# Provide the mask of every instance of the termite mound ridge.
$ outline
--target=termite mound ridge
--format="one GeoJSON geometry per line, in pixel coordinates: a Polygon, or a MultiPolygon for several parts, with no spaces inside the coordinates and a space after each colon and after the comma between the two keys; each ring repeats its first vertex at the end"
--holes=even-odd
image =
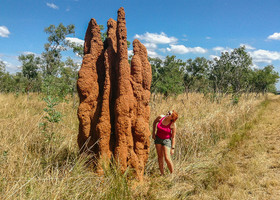
{"type": "Polygon", "coordinates": [[[95,159],[98,169],[102,172],[101,162],[108,162],[113,157],[118,163],[123,172],[129,167],[133,167],[138,178],[142,179],[144,172],[144,168],[147,161],[150,145],[149,117],[150,113],[149,103],[150,95],[150,90],[152,75],[150,63],[148,61],[147,51],[144,45],[137,39],[133,41],[133,50],[134,54],[130,65],[128,61],[127,33],[124,8],[119,8],[117,22],[113,19],[109,19],[107,25],[107,39],[102,43],[100,28],[95,19],[91,19],[88,26],[85,37],[84,50],[84,56],[77,83],[80,100],[80,104],[78,110],[79,125],[78,144],[81,152],[85,152],[92,155],[95,159]]]}

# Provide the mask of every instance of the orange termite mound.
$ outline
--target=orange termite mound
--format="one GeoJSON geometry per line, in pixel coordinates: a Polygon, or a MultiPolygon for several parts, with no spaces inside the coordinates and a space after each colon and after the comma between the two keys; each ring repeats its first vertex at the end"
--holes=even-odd
{"type": "Polygon", "coordinates": [[[150,63],[148,62],[147,51],[143,44],[136,40],[133,41],[133,49],[134,55],[131,61],[131,67],[128,61],[127,38],[127,33],[124,8],[118,9],[118,17],[117,22],[109,18],[107,25],[107,37],[103,44],[101,38],[100,29],[95,19],[91,19],[88,26],[85,37],[84,50],[84,56],[77,83],[80,100],[80,104],[78,110],[79,125],[78,144],[81,152],[91,153],[97,162],[97,168],[102,171],[100,162],[111,160],[112,156],[119,164],[123,172],[129,167],[135,168],[136,176],[142,179],[146,162],[147,162],[150,144],[149,118],[150,114],[149,102],[150,96],[150,90],[152,75],[150,63]]]}

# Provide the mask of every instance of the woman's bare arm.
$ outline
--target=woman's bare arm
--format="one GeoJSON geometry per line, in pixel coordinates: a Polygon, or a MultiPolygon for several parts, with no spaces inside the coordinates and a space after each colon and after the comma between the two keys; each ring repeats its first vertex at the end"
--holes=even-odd
{"type": "Polygon", "coordinates": [[[176,139],[175,135],[176,137],[176,124],[174,124],[176,123],[172,124],[170,128],[171,128],[172,138],[171,151],[171,155],[175,154],[174,153],[174,152],[176,141],[175,137],[176,139]]]}
{"type": "Polygon", "coordinates": [[[159,116],[154,120],[153,125],[152,138],[155,139],[156,127],[157,123],[161,120],[164,115],[161,115],[159,116]]]}

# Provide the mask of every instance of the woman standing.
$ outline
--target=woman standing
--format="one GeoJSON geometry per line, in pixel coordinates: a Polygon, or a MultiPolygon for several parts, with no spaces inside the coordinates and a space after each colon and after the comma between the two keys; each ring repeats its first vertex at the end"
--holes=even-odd
{"type": "Polygon", "coordinates": [[[155,141],[156,149],[158,157],[159,168],[162,176],[163,174],[164,176],[164,159],[167,164],[170,173],[172,173],[174,169],[170,154],[171,155],[175,154],[174,153],[175,146],[176,126],[175,121],[177,120],[178,116],[178,114],[174,111],[170,111],[165,115],[161,115],[157,117],[154,121],[153,126],[153,131],[152,136],[155,141]],[[157,132],[155,131],[157,126],[157,132]]]}

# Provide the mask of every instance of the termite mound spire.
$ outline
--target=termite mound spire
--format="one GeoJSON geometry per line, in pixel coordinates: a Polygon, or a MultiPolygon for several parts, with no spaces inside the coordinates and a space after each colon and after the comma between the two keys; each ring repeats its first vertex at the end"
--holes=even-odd
{"type": "Polygon", "coordinates": [[[122,171],[125,171],[129,167],[135,168],[136,176],[142,179],[144,172],[144,168],[147,161],[150,145],[149,117],[150,113],[149,103],[150,95],[150,90],[152,75],[150,63],[148,61],[147,51],[144,45],[138,40],[133,40],[133,50],[134,54],[130,65],[128,61],[127,33],[124,8],[118,9],[118,16],[117,21],[109,19],[107,25],[107,36],[106,41],[102,42],[100,29],[95,19],[91,19],[88,26],[85,37],[84,50],[84,56],[77,83],[80,100],[80,104],[78,110],[79,125],[78,144],[81,152],[92,154],[97,165],[97,169],[102,171],[101,162],[109,163],[112,157],[118,162],[122,171]]]}

